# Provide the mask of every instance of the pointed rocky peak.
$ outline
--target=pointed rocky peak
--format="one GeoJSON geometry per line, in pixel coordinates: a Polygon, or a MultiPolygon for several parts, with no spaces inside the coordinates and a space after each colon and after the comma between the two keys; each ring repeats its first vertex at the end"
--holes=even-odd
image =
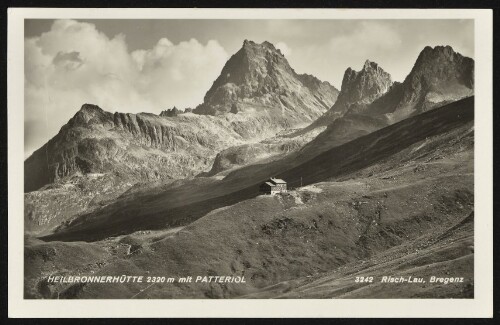
{"type": "Polygon", "coordinates": [[[474,60],[464,56],[457,52],[450,46],[426,46],[420,53],[411,71],[402,83],[395,86],[382,98],[372,105],[369,111],[386,114],[392,123],[422,112],[441,106],[445,103],[456,101],[474,95],[474,60]]]}
{"type": "Polygon", "coordinates": [[[474,86],[474,60],[454,51],[451,46],[438,46],[434,47],[426,46],[420,53],[410,73],[404,80],[402,98],[398,107],[409,107],[416,111],[424,111],[440,105],[438,103],[454,101],[472,95],[474,86]]]}
{"type": "Polygon", "coordinates": [[[220,75],[207,93],[205,100],[219,87],[225,84],[231,83],[237,86],[249,83],[255,83],[260,81],[275,70],[282,69],[291,72],[293,71],[284,57],[272,44],[266,41],[261,44],[259,44],[249,40],[245,40],[241,49],[230,58],[224,67],[220,75]]]}
{"type": "Polygon", "coordinates": [[[267,49],[276,51],[276,50],[275,46],[271,43],[267,41],[264,41],[261,43],[260,44],[250,40],[244,40],[242,47],[242,49],[246,50],[257,49],[267,49]]]}
{"type": "Polygon", "coordinates": [[[245,49],[253,47],[260,45],[259,44],[251,40],[245,39],[242,46],[242,49],[245,49]]]}
{"type": "Polygon", "coordinates": [[[359,101],[373,101],[374,99],[379,97],[386,92],[392,86],[392,80],[390,74],[384,71],[377,63],[367,60],[366,60],[361,71],[356,71],[351,68],[347,68],[344,75],[341,88],[341,92],[339,95],[339,101],[342,97],[344,102],[351,103],[359,101]]]}
{"type": "Polygon", "coordinates": [[[455,52],[451,46],[447,45],[445,46],[436,46],[433,48],[429,46],[427,46],[421,51],[417,60],[417,63],[421,61],[433,60],[439,57],[447,58],[453,60],[453,57],[457,55],[457,54],[461,56],[459,53],[455,52]]]}
{"type": "Polygon", "coordinates": [[[257,67],[260,65],[264,65],[270,62],[274,64],[281,64],[288,67],[288,63],[281,52],[271,42],[265,41],[259,44],[252,41],[245,40],[242,47],[239,52],[234,55],[237,56],[241,51],[242,53],[238,56],[246,62],[243,62],[249,64],[251,68],[257,67]]]}
{"type": "Polygon", "coordinates": [[[219,76],[205,95],[203,104],[199,105],[193,112],[200,114],[216,115],[225,113],[245,111],[245,107],[254,105],[263,109],[276,108],[281,111],[284,105],[293,110],[304,110],[310,112],[305,116],[315,117],[330,106],[335,101],[338,91],[328,83],[323,83],[315,78],[299,75],[292,69],[284,56],[274,45],[267,41],[256,43],[250,40],[245,40],[241,49],[230,58],[223,68],[219,76]],[[298,100],[298,96],[305,97],[298,100]],[[301,101],[302,105],[295,105],[301,101]]]}
{"type": "Polygon", "coordinates": [[[92,104],[91,104],[86,103],[82,105],[79,111],[79,112],[92,113],[100,112],[104,112],[99,106],[92,104]]]}
{"type": "Polygon", "coordinates": [[[375,62],[373,62],[367,59],[364,64],[363,69],[365,71],[367,71],[371,69],[376,69],[374,70],[378,69],[378,64],[375,62]]]}
{"type": "Polygon", "coordinates": [[[79,111],[73,116],[68,123],[70,126],[77,125],[86,125],[92,122],[97,122],[97,123],[106,121],[112,114],[103,110],[99,106],[91,104],[85,103],[87,104],[82,105],[79,111]]]}
{"type": "Polygon", "coordinates": [[[369,107],[369,105],[379,98],[386,94],[393,84],[390,74],[386,72],[375,62],[366,59],[360,71],[356,71],[349,67],[345,71],[341,87],[341,90],[335,103],[325,114],[311,125],[312,128],[324,125],[330,125],[332,122],[348,113],[359,114],[364,114],[369,107]]]}
{"type": "Polygon", "coordinates": [[[263,46],[272,50],[276,50],[275,46],[273,46],[275,45],[267,41],[265,41],[261,43],[261,46],[263,46]]]}
{"type": "Polygon", "coordinates": [[[245,40],[240,50],[238,51],[248,52],[253,50],[253,49],[259,45],[253,41],[249,40],[245,40]]]}
{"type": "Polygon", "coordinates": [[[75,117],[78,117],[87,121],[92,118],[103,115],[106,112],[99,107],[99,106],[91,104],[85,103],[87,104],[82,105],[80,109],[75,115],[75,117]]]}
{"type": "Polygon", "coordinates": [[[464,56],[457,52],[450,46],[436,46],[433,48],[427,45],[420,53],[412,70],[405,80],[405,83],[415,84],[416,83],[424,87],[431,87],[437,83],[447,83],[455,81],[467,87],[472,89],[474,84],[474,60],[464,56]]]}

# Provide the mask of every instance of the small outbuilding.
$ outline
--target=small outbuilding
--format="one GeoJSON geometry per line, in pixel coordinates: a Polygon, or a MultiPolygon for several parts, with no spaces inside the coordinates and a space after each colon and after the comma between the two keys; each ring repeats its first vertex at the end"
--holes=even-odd
{"type": "Polygon", "coordinates": [[[284,180],[275,178],[270,178],[270,179],[260,185],[260,192],[263,194],[274,194],[278,193],[287,192],[287,184],[284,180]]]}

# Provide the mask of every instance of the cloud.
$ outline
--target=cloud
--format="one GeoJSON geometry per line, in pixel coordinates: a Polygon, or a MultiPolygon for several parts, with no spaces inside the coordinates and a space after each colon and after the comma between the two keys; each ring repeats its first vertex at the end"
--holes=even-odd
{"type": "Polygon", "coordinates": [[[390,25],[385,22],[371,21],[363,21],[349,33],[345,33],[332,37],[329,44],[331,50],[333,54],[341,56],[347,55],[358,58],[366,59],[370,56],[376,56],[379,54],[383,54],[387,55],[387,51],[397,51],[400,47],[402,43],[401,35],[390,25]]]}
{"type": "Polygon", "coordinates": [[[79,52],[74,51],[72,52],[58,52],[57,54],[52,61],[54,65],[64,66],[67,69],[73,70],[77,69],[83,64],[83,60],[80,57],[80,56],[79,52]]]}
{"type": "Polygon", "coordinates": [[[152,49],[135,51],[131,54],[140,73],[137,85],[139,92],[156,103],[161,104],[161,107],[170,106],[184,107],[188,106],[193,107],[202,102],[203,97],[205,93],[219,74],[228,57],[226,52],[217,41],[211,40],[204,45],[194,39],[174,45],[168,39],[162,38],[152,49]]]}
{"type": "Polygon", "coordinates": [[[228,57],[223,47],[215,39],[202,44],[195,39],[174,44],[166,38],[161,38],[153,48],[130,52],[127,47],[125,36],[120,34],[110,38],[96,29],[95,25],[71,20],[56,20],[49,31],[37,37],[25,39],[25,155],[36,149],[57,133],[61,126],[69,120],[84,103],[93,103],[109,111],[132,112],[149,112],[158,113],[163,109],[173,107],[193,107],[202,102],[204,95],[220,72],[228,57]]]}
{"type": "Polygon", "coordinates": [[[282,54],[286,56],[287,57],[291,56],[292,52],[292,49],[284,42],[279,42],[274,46],[282,52],[282,54]]]}
{"type": "MultiPolygon", "coordinates": [[[[349,67],[359,71],[367,59],[377,62],[389,73],[393,73],[391,62],[400,62],[398,56],[404,48],[403,38],[399,29],[391,21],[378,21],[374,20],[362,21],[350,20],[352,21],[339,21],[330,25],[328,36],[323,39],[309,42],[307,46],[293,46],[293,55],[288,58],[293,68],[299,73],[307,73],[312,74],[322,80],[328,81],[340,89],[342,80],[345,70],[349,67]]],[[[407,73],[412,68],[405,65],[403,70],[407,73]]],[[[317,37],[314,32],[309,37],[317,37]]],[[[295,45],[290,41],[286,40],[288,44],[295,45]]],[[[329,26],[320,25],[325,29],[329,26]]]]}
{"type": "MultiPolygon", "coordinates": [[[[330,36],[322,41],[317,41],[306,47],[296,47],[290,61],[298,73],[311,73],[320,79],[328,81],[340,89],[343,75],[348,66],[358,71],[367,59],[377,62],[388,72],[392,74],[391,62],[399,61],[398,57],[404,49],[403,38],[399,29],[390,21],[367,20],[361,21],[351,20],[353,21],[341,21],[330,28],[330,36]]],[[[410,70],[405,64],[404,69],[406,73],[410,70]]]]}

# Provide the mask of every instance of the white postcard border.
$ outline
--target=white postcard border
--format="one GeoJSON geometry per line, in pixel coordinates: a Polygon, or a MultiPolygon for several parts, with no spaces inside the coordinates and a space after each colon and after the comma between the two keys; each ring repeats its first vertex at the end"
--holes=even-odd
{"type": "Polygon", "coordinates": [[[96,9],[30,8],[9,8],[8,13],[8,106],[7,111],[8,125],[8,313],[10,317],[193,317],[493,317],[493,167],[492,44],[492,11],[485,9],[280,9],[167,9],[117,8],[96,9]],[[53,19],[57,18],[92,19],[250,19],[475,19],[475,218],[475,264],[474,299],[332,299],[252,300],[245,299],[225,300],[188,299],[140,300],[29,300],[23,299],[23,281],[24,247],[23,243],[24,201],[23,190],[24,164],[23,148],[24,138],[24,18],[53,19]]]}

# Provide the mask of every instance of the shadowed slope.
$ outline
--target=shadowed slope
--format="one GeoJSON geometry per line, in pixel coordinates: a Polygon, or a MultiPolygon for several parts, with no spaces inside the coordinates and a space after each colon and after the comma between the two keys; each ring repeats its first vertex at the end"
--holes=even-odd
{"type": "Polygon", "coordinates": [[[464,125],[473,120],[474,114],[474,98],[471,97],[422,114],[405,120],[327,151],[300,165],[284,171],[279,162],[261,166],[257,170],[253,167],[244,168],[229,175],[224,181],[216,182],[196,180],[154,195],[146,193],[138,197],[125,198],[97,212],[82,216],[62,226],[53,234],[44,238],[44,240],[79,240],[90,241],[143,229],[158,229],[188,224],[214,209],[233,204],[258,195],[258,185],[270,176],[276,176],[285,180],[292,184],[303,178],[303,185],[315,183],[344,175],[369,166],[402,150],[413,144],[464,125]]]}
{"type": "Polygon", "coordinates": [[[70,242],[31,243],[26,249],[25,260],[30,269],[26,291],[37,297],[41,295],[46,298],[213,298],[259,297],[273,296],[322,298],[335,297],[381,297],[385,291],[396,297],[461,298],[470,297],[473,266],[470,250],[472,224],[464,218],[472,212],[474,203],[473,184],[473,153],[474,141],[473,122],[469,121],[449,131],[431,136],[414,144],[363,169],[337,177],[334,181],[316,183],[285,194],[273,196],[263,195],[214,210],[186,226],[175,229],[136,232],[94,243],[70,242]],[[224,275],[246,276],[246,284],[195,283],[158,283],[153,285],[145,283],[101,284],[47,284],[46,276],[57,274],[91,274],[98,275],[145,274],[153,276],[224,275]],[[440,276],[447,267],[453,267],[453,274],[466,277],[464,286],[427,285],[422,291],[422,286],[389,287],[385,290],[355,285],[353,273],[369,269],[374,275],[413,272],[414,277],[432,272],[440,276]],[[72,252],[82,252],[81,257],[68,259],[72,252]]]}

